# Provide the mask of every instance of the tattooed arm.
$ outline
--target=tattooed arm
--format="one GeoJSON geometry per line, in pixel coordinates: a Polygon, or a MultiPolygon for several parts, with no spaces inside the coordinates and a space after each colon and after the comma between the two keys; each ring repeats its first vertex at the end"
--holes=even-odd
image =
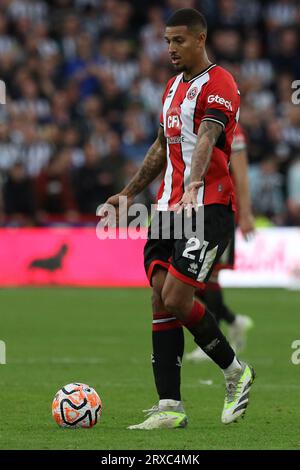
{"type": "Polygon", "coordinates": [[[160,174],[164,167],[166,162],[166,141],[162,127],[161,127],[158,132],[157,138],[148,151],[141,167],[133,178],[126,187],[119,193],[123,196],[134,197],[142,191],[160,174]]]}
{"type": "Polygon", "coordinates": [[[210,162],[213,149],[222,131],[221,125],[212,121],[204,121],[199,125],[198,137],[194,151],[193,151],[191,167],[190,183],[183,196],[179,204],[179,213],[183,208],[187,208],[189,216],[193,208],[197,209],[197,195],[199,189],[203,183],[203,179],[208,169],[210,162]]]}
{"type": "Polygon", "coordinates": [[[222,131],[221,125],[215,122],[211,121],[204,121],[199,125],[198,137],[197,141],[192,157],[192,161],[191,174],[190,179],[191,183],[196,182],[200,182],[204,177],[207,171],[210,162],[213,149],[222,131]]]}
{"type": "Polygon", "coordinates": [[[135,196],[145,189],[161,172],[164,168],[166,163],[166,141],[162,127],[160,128],[156,139],[148,151],[141,167],[139,170],[126,187],[119,193],[110,197],[97,213],[101,217],[105,217],[109,210],[108,207],[110,205],[115,207],[118,212],[120,203],[120,196],[127,197],[127,202],[129,206],[131,204],[135,196]]]}

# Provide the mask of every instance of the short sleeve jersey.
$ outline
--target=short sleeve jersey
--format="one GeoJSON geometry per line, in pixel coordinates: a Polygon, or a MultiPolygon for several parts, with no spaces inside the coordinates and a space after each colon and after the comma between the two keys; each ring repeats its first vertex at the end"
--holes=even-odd
{"type": "Polygon", "coordinates": [[[199,127],[202,121],[210,121],[218,123],[222,129],[220,136],[213,150],[209,167],[204,180],[204,185],[199,189],[198,200],[199,205],[220,204],[228,205],[234,201],[233,188],[229,172],[229,165],[233,136],[239,116],[240,97],[237,86],[231,74],[222,67],[213,64],[197,76],[186,82],[182,73],[172,78],[168,83],[162,99],[163,107],[160,119],[160,123],[163,128],[167,143],[167,163],[163,180],[157,196],[157,210],[166,210],[170,209],[179,202],[187,186],[190,182],[190,176],[192,157],[197,140],[199,127]]]}
{"type": "Polygon", "coordinates": [[[235,130],[232,144],[231,149],[231,153],[242,151],[247,149],[247,140],[244,132],[240,124],[238,123],[235,130]]]}

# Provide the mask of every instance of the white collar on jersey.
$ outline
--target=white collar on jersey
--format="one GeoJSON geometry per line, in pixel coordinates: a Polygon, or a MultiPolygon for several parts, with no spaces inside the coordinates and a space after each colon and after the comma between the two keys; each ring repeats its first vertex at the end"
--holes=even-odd
{"type": "Polygon", "coordinates": [[[183,72],[182,75],[182,79],[181,77],[182,82],[187,83],[191,83],[197,79],[199,78],[210,70],[217,65],[213,63],[213,64],[210,65],[199,74],[189,80],[186,81],[185,82],[183,72]]]}

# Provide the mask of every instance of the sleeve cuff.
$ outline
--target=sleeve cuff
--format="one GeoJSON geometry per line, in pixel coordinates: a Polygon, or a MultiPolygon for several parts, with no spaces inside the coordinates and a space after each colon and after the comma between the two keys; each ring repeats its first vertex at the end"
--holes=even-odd
{"type": "Polygon", "coordinates": [[[225,129],[225,126],[223,122],[213,117],[204,117],[201,121],[201,122],[206,121],[210,121],[215,122],[222,126],[223,130],[225,129]]]}

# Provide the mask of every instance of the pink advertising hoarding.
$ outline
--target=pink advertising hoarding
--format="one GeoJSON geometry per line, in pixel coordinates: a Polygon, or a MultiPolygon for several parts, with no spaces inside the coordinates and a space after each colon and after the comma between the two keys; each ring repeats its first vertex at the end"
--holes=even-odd
{"type": "Polygon", "coordinates": [[[237,232],[236,243],[235,271],[226,270],[222,271],[220,276],[221,282],[224,287],[282,287],[300,290],[300,228],[279,227],[258,229],[254,238],[248,242],[244,240],[239,231],[237,232]]]}
{"type": "Polygon", "coordinates": [[[0,286],[47,285],[104,286],[133,286],[142,287],[148,285],[143,266],[143,248],[146,240],[98,240],[95,229],[91,228],[71,228],[53,229],[0,229],[0,286]]]}
{"type": "MultiPolygon", "coordinates": [[[[98,240],[95,228],[45,228],[43,229],[0,229],[0,286],[51,285],[60,285],[114,287],[144,287],[148,285],[143,266],[143,250],[146,232],[144,230],[144,239],[98,240]]],[[[221,272],[221,282],[223,286],[238,287],[300,287],[300,228],[269,228],[258,230],[253,240],[247,244],[238,232],[236,247],[236,267],[235,271],[225,270],[221,272]]]]}

